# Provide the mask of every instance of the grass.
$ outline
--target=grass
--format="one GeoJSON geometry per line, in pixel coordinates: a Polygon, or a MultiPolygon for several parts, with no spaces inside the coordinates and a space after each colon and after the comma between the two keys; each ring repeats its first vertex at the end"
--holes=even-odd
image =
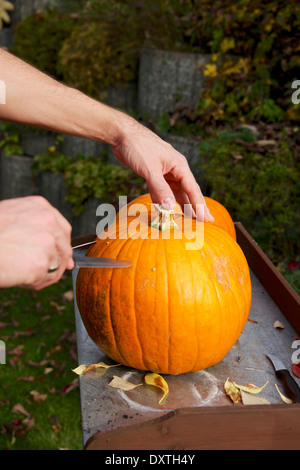
{"type": "Polygon", "coordinates": [[[1,305],[0,310],[0,339],[5,342],[6,352],[6,364],[0,364],[0,449],[25,450],[49,450],[66,449],[75,450],[82,449],[82,439],[80,419],[80,402],[77,376],[70,370],[77,366],[74,308],[72,299],[66,298],[65,293],[72,293],[72,276],[68,274],[58,283],[37,292],[18,288],[0,290],[1,305]]]}

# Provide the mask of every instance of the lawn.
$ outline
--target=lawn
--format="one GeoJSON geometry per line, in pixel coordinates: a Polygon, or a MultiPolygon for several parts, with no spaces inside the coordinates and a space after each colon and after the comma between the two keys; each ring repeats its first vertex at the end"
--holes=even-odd
{"type": "Polygon", "coordinates": [[[75,321],[72,294],[72,279],[69,273],[59,283],[38,291],[25,290],[17,288],[1,290],[0,319],[0,339],[5,342],[6,352],[6,364],[0,364],[1,385],[0,390],[0,449],[26,450],[30,449],[35,450],[82,449],[82,440],[80,418],[80,404],[78,378],[71,369],[77,366],[75,321]]]}

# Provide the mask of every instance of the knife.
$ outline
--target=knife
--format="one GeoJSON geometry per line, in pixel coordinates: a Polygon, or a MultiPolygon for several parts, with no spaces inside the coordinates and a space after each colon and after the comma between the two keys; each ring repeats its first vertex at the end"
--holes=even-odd
{"type": "Polygon", "coordinates": [[[93,257],[85,256],[79,252],[75,252],[76,248],[81,248],[96,242],[94,241],[86,243],[84,243],[73,247],[73,259],[75,264],[75,268],[84,268],[91,267],[98,268],[96,267],[103,268],[121,268],[133,266],[131,262],[109,258],[99,257],[93,257]]]}
{"type": "Polygon", "coordinates": [[[277,377],[281,379],[284,383],[289,391],[291,395],[291,396],[295,402],[300,403],[300,389],[297,383],[294,379],[281,361],[276,357],[272,355],[267,355],[267,356],[270,360],[271,361],[276,372],[277,377]]]}

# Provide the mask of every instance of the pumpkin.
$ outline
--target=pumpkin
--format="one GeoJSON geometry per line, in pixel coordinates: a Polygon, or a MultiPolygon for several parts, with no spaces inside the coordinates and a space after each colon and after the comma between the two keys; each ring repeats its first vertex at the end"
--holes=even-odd
{"type": "MultiPolygon", "coordinates": [[[[212,198],[205,196],[204,198],[207,206],[214,218],[214,222],[208,222],[214,224],[218,226],[226,231],[236,240],[236,232],[234,224],[232,219],[229,213],[225,207],[220,203],[212,198]]],[[[132,205],[136,204],[140,204],[144,205],[146,210],[151,211],[151,207],[152,201],[151,197],[149,193],[147,193],[138,197],[122,208],[117,215],[118,220],[123,217],[126,217],[127,211],[132,205]]],[[[180,206],[177,202],[174,211],[177,214],[183,214],[180,206]]]]}
{"type": "Polygon", "coordinates": [[[87,251],[87,256],[106,257],[131,261],[133,267],[121,269],[80,268],[77,276],[76,297],[82,320],[91,339],[114,361],[139,370],[146,370],[162,374],[179,374],[198,371],[211,366],[222,360],[240,336],[248,316],[251,302],[251,285],[248,265],[241,248],[229,234],[215,224],[198,222],[194,219],[180,238],[176,237],[176,228],[184,223],[184,216],[178,213],[173,216],[173,228],[165,237],[164,223],[149,225],[148,213],[144,212],[139,217],[140,232],[137,234],[134,228],[134,217],[129,218],[124,225],[115,227],[118,236],[111,238],[109,228],[103,236],[108,238],[99,240],[87,251]],[[204,234],[203,246],[199,249],[187,249],[187,243],[191,243],[192,234],[202,230],[204,234]]]}

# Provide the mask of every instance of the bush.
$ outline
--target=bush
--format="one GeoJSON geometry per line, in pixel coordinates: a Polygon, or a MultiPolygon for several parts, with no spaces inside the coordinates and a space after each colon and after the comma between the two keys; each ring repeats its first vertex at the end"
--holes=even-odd
{"type": "Polygon", "coordinates": [[[63,79],[60,68],[58,51],[59,52],[65,39],[69,36],[71,32],[74,28],[78,20],[76,16],[64,14],[54,9],[49,9],[44,12],[40,12],[26,18],[14,27],[14,45],[9,50],[16,55],[42,71],[58,79],[63,79]]]}
{"type": "Polygon", "coordinates": [[[78,216],[84,211],[84,202],[90,198],[97,198],[102,199],[111,204],[117,205],[119,196],[126,194],[129,201],[133,199],[146,191],[145,183],[143,179],[135,174],[133,171],[118,164],[109,163],[103,158],[91,156],[85,157],[79,154],[72,158],[67,156],[61,152],[59,147],[64,137],[59,135],[56,144],[48,148],[46,152],[40,155],[34,156],[34,162],[32,167],[34,174],[46,171],[64,175],[65,179],[66,193],[66,199],[72,206],[74,215],[78,216]]]}
{"type": "Polygon", "coordinates": [[[208,137],[204,138],[200,145],[200,157],[203,162],[201,166],[205,172],[207,181],[210,187],[210,195],[225,205],[235,220],[240,220],[262,248],[276,264],[285,261],[293,259],[300,248],[300,169],[299,154],[300,142],[297,128],[282,126],[260,125],[258,136],[254,136],[247,128],[228,130],[215,131],[208,137]]]}
{"type": "Polygon", "coordinates": [[[106,0],[91,0],[81,14],[79,27],[75,29],[65,42],[60,53],[61,59],[62,73],[66,82],[90,95],[99,98],[104,98],[103,90],[112,85],[124,85],[136,79],[139,55],[143,47],[152,47],[174,49],[183,47],[184,41],[184,34],[179,19],[190,6],[190,1],[185,7],[180,1],[160,0],[155,2],[148,0],[141,1],[123,0],[114,1],[106,0]]]}
{"type": "Polygon", "coordinates": [[[235,120],[257,122],[261,120],[272,123],[287,120],[300,120],[300,108],[293,105],[291,101],[291,83],[298,78],[300,61],[298,46],[300,38],[300,4],[295,0],[288,2],[273,0],[265,4],[259,0],[241,0],[234,2],[227,0],[196,0],[192,13],[189,18],[189,36],[208,53],[212,55],[211,63],[204,68],[204,73],[207,78],[207,90],[199,99],[193,113],[189,113],[184,109],[181,116],[187,121],[193,115],[193,123],[197,118],[200,124],[204,122],[222,122],[235,120]]]}

